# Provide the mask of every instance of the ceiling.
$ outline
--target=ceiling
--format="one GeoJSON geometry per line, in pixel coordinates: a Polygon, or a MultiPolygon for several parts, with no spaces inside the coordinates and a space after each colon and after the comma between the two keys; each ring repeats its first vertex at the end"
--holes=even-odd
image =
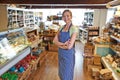
{"type": "Polygon", "coordinates": [[[112,0],[0,0],[0,3],[3,4],[16,4],[20,6],[20,7],[33,8],[106,8],[106,3],[111,2],[109,1],[114,1],[112,0]]]}

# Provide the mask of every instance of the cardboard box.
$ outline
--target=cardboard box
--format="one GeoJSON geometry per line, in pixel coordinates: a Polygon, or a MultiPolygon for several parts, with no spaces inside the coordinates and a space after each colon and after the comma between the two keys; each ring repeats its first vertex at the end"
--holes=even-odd
{"type": "Polygon", "coordinates": [[[87,70],[88,65],[93,65],[93,57],[84,57],[84,66],[87,70]]]}
{"type": "Polygon", "coordinates": [[[97,55],[94,55],[94,60],[93,61],[94,65],[101,65],[101,56],[97,55]]]}
{"type": "Polygon", "coordinates": [[[100,75],[100,69],[98,68],[92,68],[92,76],[93,76],[96,77],[94,76],[99,77],[100,75]]]}
{"type": "Polygon", "coordinates": [[[112,72],[108,69],[101,69],[100,72],[101,75],[106,76],[112,75],[112,72]]]}
{"type": "Polygon", "coordinates": [[[102,68],[103,67],[96,65],[88,65],[88,66],[87,70],[89,74],[92,74],[92,68],[98,68],[100,71],[102,68]]]}

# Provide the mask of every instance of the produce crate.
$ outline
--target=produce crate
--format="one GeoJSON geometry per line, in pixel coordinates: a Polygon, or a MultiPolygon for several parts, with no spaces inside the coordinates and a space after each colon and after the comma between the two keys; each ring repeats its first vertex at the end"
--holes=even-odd
{"type": "Polygon", "coordinates": [[[39,62],[40,58],[39,56],[36,60],[31,62],[31,72],[37,69],[39,62]]]}
{"type": "Polygon", "coordinates": [[[27,80],[27,79],[31,73],[31,65],[26,69],[27,70],[22,73],[18,73],[19,75],[19,80],[27,80]]]}

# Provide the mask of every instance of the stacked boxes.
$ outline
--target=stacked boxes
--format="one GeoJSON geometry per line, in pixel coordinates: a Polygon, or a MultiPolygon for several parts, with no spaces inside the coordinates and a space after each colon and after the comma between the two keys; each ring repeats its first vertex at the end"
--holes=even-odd
{"type": "Polygon", "coordinates": [[[89,65],[93,65],[93,57],[94,45],[93,47],[92,43],[86,43],[84,47],[84,55],[83,53],[84,59],[84,65],[87,70],[88,66],[89,65]]]}
{"type": "Polygon", "coordinates": [[[88,72],[91,73],[91,69],[94,68],[102,69],[100,68],[102,68],[101,63],[101,57],[98,55],[94,55],[93,57],[89,58],[87,58],[86,63],[85,61],[87,68],[88,72]],[[88,62],[88,60],[89,60],[89,61],[88,62]]]}
{"type": "Polygon", "coordinates": [[[84,47],[84,55],[85,57],[89,57],[93,56],[94,48],[93,44],[91,43],[86,43],[84,47]]]}
{"type": "Polygon", "coordinates": [[[88,66],[89,65],[93,65],[93,57],[84,57],[84,68],[86,68],[87,70],[88,66]]]}
{"type": "Polygon", "coordinates": [[[102,66],[101,65],[101,56],[97,55],[94,55],[94,60],[93,61],[94,65],[102,66]]]}
{"type": "Polygon", "coordinates": [[[86,57],[85,56],[84,61],[87,61],[83,63],[87,66],[86,67],[88,74],[94,78],[94,80],[99,80],[100,78],[99,79],[100,73],[101,68],[102,70],[101,61],[101,56],[97,55],[93,55],[92,57],[86,57]]]}
{"type": "Polygon", "coordinates": [[[94,79],[95,80],[113,80],[112,72],[108,69],[102,69],[96,68],[92,68],[92,76],[94,79]]]}
{"type": "Polygon", "coordinates": [[[91,76],[94,75],[92,70],[94,69],[98,69],[101,70],[103,68],[101,66],[93,65],[88,65],[87,72],[88,70],[88,72],[91,76]]]}
{"type": "Polygon", "coordinates": [[[103,80],[113,80],[112,73],[109,69],[102,69],[100,72],[100,79],[103,80]]]}
{"type": "Polygon", "coordinates": [[[99,80],[100,78],[99,79],[100,73],[100,69],[98,68],[92,68],[92,78],[93,76],[95,80],[99,80]]]}

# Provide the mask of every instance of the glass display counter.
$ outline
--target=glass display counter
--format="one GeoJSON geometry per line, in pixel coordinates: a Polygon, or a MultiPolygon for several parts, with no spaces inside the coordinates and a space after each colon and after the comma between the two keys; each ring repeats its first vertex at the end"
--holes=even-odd
{"type": "Polygon", "coordinates": [[[4,32],[0,32],[0,75],[1,75],[8,70],[17,63],[29,54],[30,54],[30,47],[28,45],[27,38],[22,28],[21,29],[17,29],[4,32]]]}

